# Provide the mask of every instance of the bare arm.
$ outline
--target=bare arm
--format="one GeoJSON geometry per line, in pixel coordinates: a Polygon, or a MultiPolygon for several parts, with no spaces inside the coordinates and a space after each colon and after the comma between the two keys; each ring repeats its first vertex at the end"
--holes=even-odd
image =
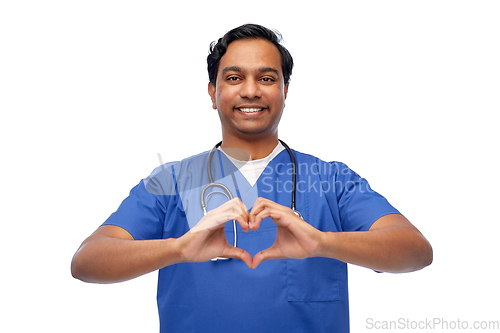
{"type": "Polygon", "coordinates": [[[125,281],[150,272],[168,265],[173,264],[179,261],[179,252],[174,239],[136,241],[127,231],[119,227],[110,225],[106,225],[99,228],[90,236],[85,240],[75,254],[71,264],[71,269],[72,275],[76,278],[86,282],[103,283],[109,283],[125,281]]]}
{"type": "Polygon", "coordinates": [[[207,213],[194,228],[179,238],[151,240],[134,240],[130,233],[120,227],[109,225],[100,227],[89,237],[82,244],[75,254],[71,264],[71,272],[74,277],[86,282],[103,283],[109,283],[125,281],[170,265],[183,262],[198,262],[207,261],[216,257],[225,257],[238,258],[251,266],[252,258],[246,251],[234,247],[228,243],[224,234],[224,226],[228,220],[233,219],[239,222],[244,230],[248,230],[247,218],[248,212],[240,200],[236,198],[207,213]]]}
{"type": "Polygon", "coordinates": [[[398,273],[416,271],[431,264],[433,259],[432,247],[424,237],[404,216],[397,214],[391,214],[379,218],[371,227],[369,231],[363,232],[354,232],[324,233],[324,238],[319,250],[322,256],[334,258],[346,262],[380,271],[398,273]]]}
{"type": "Polygon", "coordinates": [[[266,217],[271,217],[278,226],[277,238],[273,246],[260,252],[254,257],[253,264],[254,268],[264,260],[279,258],[327,257],[379,271],[392,272],[408,272],[418,270],[432,263],[432,249],[429,243],[417,229],[405,218],[398,214],[391,214],[380,218],[372,226],[369,231],[361,232],[321,232],[295,215],[290,208],[282,206],[267,199],[259,198],[250,213],[250,229],[255,230],[260,226],[260,221],[266,217]]]}

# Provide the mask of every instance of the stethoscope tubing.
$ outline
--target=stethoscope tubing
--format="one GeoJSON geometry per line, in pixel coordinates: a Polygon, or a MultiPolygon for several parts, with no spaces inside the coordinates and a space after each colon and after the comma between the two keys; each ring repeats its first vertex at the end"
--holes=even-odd
{"type": "MultiPolygon", "coordinates": [[[[206,200],[211,193],[205,196],[207,190],[212,187],[218,187],[225,191],[223,192],[219,192],[226,196],[230,200],[234,198],[230,190],[225,184],[219,183],[214,182],[211,167],[212,158],[216,150],[222,145],[222,141],[214,146],[210,152],[208,156],[207,165],[207,172],[209,180],[209,183],[203,187],[202,192],[201,190],[200,200],[203,211],[204,217],[207,213],[206,209],[207,205],[206,200]]],[[[291,209],[299,218],[303,219],[303,218],[299,211],[296,210],[296,163],[294,155],[292,151],[286,143],[281,140],[279,141],[287,151],[291,159],[292,165],[292,190],[291,209]]],[[[233,231],[234,237],[233,246],[236,247],[237,245],[236,226],[236,222],[237,221],[233,220],[233,231]]],[[[212,259],[212,261],[229,259],[228,258],[219,257],[212,259]]]]}

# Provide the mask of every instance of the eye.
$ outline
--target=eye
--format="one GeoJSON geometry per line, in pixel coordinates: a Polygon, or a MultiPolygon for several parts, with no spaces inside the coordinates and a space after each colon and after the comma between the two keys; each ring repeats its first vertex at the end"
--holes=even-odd
{"type": "Polygon", "coordinates": [[[230,76],[225,80],[229,81],[233,81],[234,82],[239,80],[240,79],[236,76],[230,76]]]}
{"type": "Polygon", "coordinates": [[[261,79],[262,81],[266,83],[270,83],[275,81],[275,79],[271,77],[265,77],[261,79]]]}

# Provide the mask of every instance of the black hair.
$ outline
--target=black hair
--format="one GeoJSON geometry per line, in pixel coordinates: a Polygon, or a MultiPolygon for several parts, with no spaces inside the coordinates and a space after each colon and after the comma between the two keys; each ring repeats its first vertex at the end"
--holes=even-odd
{"type": "Polygon", "coordinates": [[[237,40],[244,39],[262,39],[270,41],[276,46],[280,53],[281,57],[282,69],[284,79],[284,83],[286,86],[289,82],[293,67],[293,60],[291,55],[287,49],[281,44],[282,38],[281,34],[277,31],[274,31],[257,24],[246,24],[233,29],[228,32],[216,42],[215,41],[211,43],[207,59],[209,79],[212,84],[215,86],[220,60],[226,52],[229,44],[237,40]]]}

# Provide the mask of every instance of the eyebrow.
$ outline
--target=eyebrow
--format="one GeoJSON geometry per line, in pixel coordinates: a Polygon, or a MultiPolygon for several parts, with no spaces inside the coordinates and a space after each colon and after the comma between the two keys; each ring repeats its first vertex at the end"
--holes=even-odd
{"type": "Polygon", "coordinates": [[[260,67],[259,72],[264,73],[269,72],[273,72],[279,76],[279,71],[277,69],[270,67],[263,67],[265,68],[261,68],[260,67]]]}
{"type": "MultiPolygon", "coordinates": [[[[263,67],[258,69],[258,73],[259,71],[261,73],[272,72],[278,75],[279,77],[279,72],[277,69],[270,67],[263,67]]],[[[222,71],[222,75],[223,75],[227,72],[232,71],[237,72],[241,72],[243,71],[240,67],[236,66],[231,66],[224,68],[222,71]]]]}

